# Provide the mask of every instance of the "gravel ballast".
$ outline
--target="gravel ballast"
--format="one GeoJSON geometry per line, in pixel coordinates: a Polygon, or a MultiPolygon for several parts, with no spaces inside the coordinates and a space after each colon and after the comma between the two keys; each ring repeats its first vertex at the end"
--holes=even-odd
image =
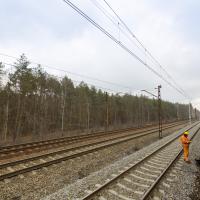
{"type": "MultiPolygon", "coordinates": [[[[42,199],[43,200],[51,200],[55,199],[62,200],[75,200],[79,199],[87,194],[87,191],[94,190],[96,184],[102,184],[104,183],[106,179],[111,178],[112,174],[118,173],[119,170],[122,169],[135,161],[139,160],[151,151],[156,149],[157,148],[158,148],[165,143],[170,139],[183,132],[186,128],[184,128],[180,130],[158,141],[157,141],[150,145],[145,147],[144,148],[121,159],[113,164],[110,165],[100,170],[89,175],[89,176],[79,180],[72,184],[67,185],[63,188],[52,194],[42,199]]],[[[197,129],[197,127],[194,128],[197,129]]]]}
{"type": "MultiPolygon", "coordinates": [[[[192,140],[192,142],[190,146],[190,153],[189,157],[191,162],[190,164],[183,162],[182,163],[181,169],[176,169],[177,173],[177,177],[175,182],[171,185],[170,189],[168,189],[163,198],[165,200],[200,200],[200,166],[196,165],[195,159],[200,159],[200,130],[192,140]]],[[[183,155],[179,158],[179,162],[183,160],[183,155]]]]}
{"type": "MultiPolygon", "coordinates": [[[[74,182],[84,181],[84,178],[92,173],[97,171],[113,163],[117,160],[122,159],[122,163],[126,156],[131,154],[155,141],[158,137],[158,133],[154,133],[149,136],[135,140],[128,141],[108,148],[103,149],[97,152],[85,155],[75,159],[70,160],[38,170],[22,175],[16,177],[5,181],[0,183],[0,200],[8,200],[12,199],[27,200],[38,200],[43,198],[47,196],[69,186],[74,182]]],[[[181,127],[184,125],[164,131],[163,135],[165,136],[170,134],[181,127]]],[[[73,193],[73,190],[70,190],[70,194],[72,194],[68,199],[65,194],[64,199],[72,200],[73,198],[74,193],[78,193],[78,188],[75,188],[73,193]]],[[[90,182],[94,184],[95,179],[90,182]]],[[[54,199],[60,199],[58,196],[54,199]]],[[[115,168],[115,163],[112,167],[115,168]]],[[[148,152],[148,149],[145,151],[148,152]]]]}

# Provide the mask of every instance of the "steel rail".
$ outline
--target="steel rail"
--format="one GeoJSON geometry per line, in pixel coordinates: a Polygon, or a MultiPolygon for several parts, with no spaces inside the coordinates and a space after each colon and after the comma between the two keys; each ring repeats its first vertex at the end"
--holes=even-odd
{"type": "MultiPolygon", "coordinates": [[[[133,165],[131,166],[127,169],[111,179],[102,185],[98,188],[94,190],[94,191],[87,195],[80,199],[83,200],[88,200],[90,199],[99,192],[104,189],[110,185],[118,179],[122,177],[134,168],[136,167],[147,159],[155,154],[161,150],[165,147],[172,143],[175,140],[180,137],[181,134],[178,134],[177,136],[172,139],[168,141],[163,145],[157,149],[152,152],[151,154],[147,155],[142,159],[133,165]]],[[[191,127],[185,130],[185,131],[189,131],[190,130],[199,124],[199,122],[195,124],[191,127]]],[[[200,130],[200,126],[197,131],[198,132],[200,130]]]]}
{"type": "MultiPolygon", "coordinates": [[[[54,152],[43,154],[41,155],[15,161],[2,164],[0,164],[0,169],[2,169],[6,167],[13,166],[19,164],[20,164],[47,157],[52,156],[59,154],[66,153],[68,152],[77,150],[83,148],[91,146],[105,143],[111,141],[115,143],[105,144],[103,147],[105,148],[111,146],[112,146],[135,139],[148,135],[152,134],[158,131],[158,129],[155,130],[150,132],[148,131],[145,132],[145,133],[137,135],[138,134],[136,134],[132,136],[128,135],[124,136],[122,136],[115,138],[107,139],[102,141],[94,142],[93,143],[80,145],[76,147],[68,148],[70,149],[59,150],[54,152]],[[121,141],[118,141],[116,140],[123,139],[123,138],[127,138],[121,141]],[[115,142],[114,142],[115,140],[117,141],[115,142]]],[[[174,126],[166,127],[162,130],[165,130],[174,127],[175,125],[174,126]]],[[[93,149],[95,150],[96,148],[96,151],[98,147],[97,147],[93,149]]]]}
{"type": "MultiPolygon", "coordinates": [[[[117,141],[114,143],[107,144],[103,146],[92,148],[94,149],[85,150],[81,152],[80,152],[60,158],[45,162],[45,163],[38,164],[12,172],[6,174],[0,175],[0,181],[5,180],[3,179],[11,178],[15,176],[29,172],[40,169],[44,167],[47,167],[51,165],[59,163],[63,161],[64,161],[85,155],[102,149],[119,144],[120,143],[132,140],[132,139],[136,139],[133,137],[131,139],[129,138],[121,141],[117,141]]],[[[5,163],[7,164],[2,164],[2,169],[4,165],[6,167],[8,167],[10,165],[8,164],[12,165],[12,163],[5,163]]],[[[19,161],[15,161],[18,164],[24,162],[23,160],[19,161]]],[[[34,158],[29,158],[25,161],[32,161],[30,160],[34,158]]],[[[46,157],[48,156],[46,155],[42,155],[42,157],[46,157]]],[[[191,127],[185,130],[189,130],[193,127],[191,127]]],[[[52,155],[51,153],[47,155],[51,156],[52,155]]],[[[139,135],[135,137],[142,137],[139,135]]],[[[143,134],[146,135],[150,133],[148,133],[143,134]]],[[[78,147],[76,147],[73,149],[77,148],[78,150],[78,147]]],[[[38,157],[35,158],[38,159],[38,157]]],[[[13,163],[14,166],[14,161],[13,163]]],[[[86,145],[85,147],[87,147],[86,145]]]]}
{"type": "MultiPolygon", "coordinates": [[[[168,165],[165,170],[164,170],[156,180],[151,186],[141,199],[142,200],[146,200],[150,195],[159,183],[164,176],[172,166],[175,162],[180,156],[183,152],[183,151],[182,147],[180,150],[174,158],[168,165]]],[[[194,138],[197,133],[199,132],[200,128],[196,131],[195,132],[190,139],[194,138]]]]}
{"type": "MultiPolygon", "coordinates": [[[[152,127],[153,129],[158,125],[146,125],[148,126],[140,127],[141,128],[131,127],[123,129],[119,129],[111,131],[106,131],[108,132],[103,131],[91,133],[90,134],[86,134],[78,136],[64,137],[53,139],[37,141],[38,142],[31,142],[14,145],[11,145],[0,147],[0,152],[2,152],[5,148],[6,150],[19,148],[18,147],[20,148],[24,146],[25,147],[30,147],[30,145],[34,145],[41,144],[41,145],[46,143],[50,144],[52,143],[65,141],[78,138],[78,139],[82,138],[95,137],[98,135],[106,135],[116,133],[132,131],[139,131],[143,129],[150,128],[152,127]]],[[[187,121],[184,120],[182,121],[175,122],[169,123],[164,124],[166,125],[179,124],[179,123],[181,124],[187,121]]]]}
{"type": "MultiPolygon", "coordinates": [[[[42,140],[34,142],[23,143],[14,145],[9,145],[0,147],[0,151],[4,149],[9,149],[25,146],[34,145],[43,143],[47,143],[47,141],[50,145],[51,142],[63,141],[64,139],[64,141],[70,139],[83,138],[91,136],[102,135],[100,134],[104,135],[105,133],[105,131],[98,131],[100,132],[88,133],[90,134],[85,134],[78,136],[71,136],[56,138],[54,139],[42,140]]],[[[123,129],[119,129],[111,131],[106,132],[106,134],[109,134],[116,133],[124,131],[125,132],[131,130],[129,131],[134,130],[139,130],[145,128],[151,127],[153,126],[157,126],[155,125],[148,125],[146,126],[138,128],[136,127],[131,127],[123,129]]],[[[177,122],[173,122],[171,123],[175,123],[177,122]]]]}
{"type": "MultiPolygon", "coordinates": [[[[100,135],[95,135],[89,136],[85,135],[85,137],[82,137],[76,136],[76,138],[68,138],[68,140],[62,141],[50,142],[49,144],[48,142],[39,144],[37,145],[34,144],[33,146],[22,146],[19,148],[15,149],[14,147],[12,148],[7,149],[7,148],[0,150],[0,154],[7,154],[19,152],[24,151],[29,149],[33,150],[38,148],[41,147],[42,149],[46,149],[44,147],[53,145],[60,144],[59,146],[63,146],[61,144],[65,143],[70,144],[76,143],[79,139],[81,143],[83,140],[88,139],[92,140],[92,139],[107,135],[110,135],[105,133],[105,134],[98,136],[100,135]]],[[[143,132],[158,130],[154,128],[145,130],[141,129],[138,129],[138,131],[133,133],[129,134],[129,136],[132,135],[138,134],[143,132]]],[[[178,124],[166,125],[163,129],[163,130],[174,127],[180,125],[184,124],[185,123],[176,123],[178,124]]],[[[120,132],[121,131],[117,132],[120,133],[120,132]]],[[[120,135],[119,138],[121,137],[120,135]]],[[[121,132],[123,132],[122,130],[121,132]]],[[[125,136],[127,136],[126,134],[125,136]]]]}

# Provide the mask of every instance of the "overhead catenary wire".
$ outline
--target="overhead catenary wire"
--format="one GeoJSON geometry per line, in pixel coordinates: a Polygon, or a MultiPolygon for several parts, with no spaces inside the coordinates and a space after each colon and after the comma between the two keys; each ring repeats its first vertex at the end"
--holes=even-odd
{"type": "MultiPolygon", "coordinates": [[[[129,87],[120,85],[115,83],[103,80],[98,79],[93,77],[83,75],[72,72],[62,69],[56,67],[50,66],[32,61],[28,61],[32,64],[35,64],[40,65],[44,68],[52,69],[55,70],[63,72],[77,76],[84,78],[87,78],[95,81],[99,81],[100,82],[109,84],[114,85],[119,87],[128,89],[130,93],[131,90],[131,94],[133,92],[141,91],[139,90],[133,90],[129,87]]],[[[15,59],[19,59],[18,57],[9,55],[8,54],[0,53],[0,55],[8,57],[15,59]]],[[[2,62],[2,63],[12,66],[17,66],[15,65],[10,63],[2,62]]]]}
{"type": "Polygon", "coordinates": [[[143,53],[143,48],[138,45],[130,36],[131,35],[127,35],[129,34],[123,30],[121,26],[119,26],[119,21],[117,21],[115,22],[116,19],[108,13],[105,9],[105,8],[102,7],[97,0],[90,0],[101,12],[105,15],[118,30],[120,32],[135,46],[139,49],[139,51],[143,53]]]}
{"type": "Polygon", "coordinates": [[[178,86],[179,90],[183,93],[184,93],[185,97],[190,98],[188,99],[192,99],[190,97],[179,85],[167,71],[158,61],[150,52],[136,36],[130,29],[127,25],[121,18],[117,13],[111,6],[107,1],[108,0],[103,0],[105,3],[110,9],[121,23],[127,30],[134,39],[135,37],[135,39],[141,46],[144,50],[153,60],[165,73],[170,80],[171,78],[171,80],[174,84],[178,86]]]}
{"type": "MultiPolygon", "coordinates": [[[[145,61],[147,64],[147,55],[149,55],[152,61],[153,62],[154,62],[167,74],[168,78],[170,78],[173,82],[174,84],[178,86],[183,93],[185,93],[185,92],[174,80],[170,75],[161,65],[152,55],[147,49],[139,40],[135,35],[128,27],[125,23],[114,10],[108,3],[108,2],[103,0],[106,4],[111,10],[117,18],[117,19],[108,12],[97,0],[90,0],[107,18],[111,21],[113,25],[117,27],[119,30],[119,36],[120,34],[120,32],[126,36],[128,40],[134,44],[144,55],[146,60],[145,61]],[[129,34],[131,34],[131,37],[124,31],[120,25],[121,22],[124,27],[125,27],[129,34]],[[134,38],[139,44],[139,45],[135,43],[134,38]],[[115,20],[119,20],[117,21],[115,23],[115,20]],[[120,24],[119,22],[120,20],[120,24]]],[[[118,37],[120,38],[120,36],[118,37]]],[[[118,40],[120,41],[120,39],[118,40]]],[[[189,96],[188,97],[189,99],[189,96]]]]}
{"type": "Polygon", "coordinates": [[[63,2],[65,2],[67,4],[78,13],[87,20],[98,29],[103,33],[117,44],[123,49],[136,59],[141,63],[147,68],[160,78],[179,93],[185,97],[187,96],[179,89],[170,82],[167,80],[159,73],[155,70],[149,65],[139,57],[126,46],[121,42],[119,41],[111,34],[105,29],[96,22],[85,13],[83,11],[70,1],[68,0],[63,0],[63,2]]]}
{"type": "MultiPolygon", "coordinates": [[[[116,83],[110,81],[104,80],[102,80],[98,78],[85,75],[73,72],[66,70],[56,67],[51,66],[44,64],[40,63],[30,60],[29,62],[33,64],[41,65],[45,68],[52,69],[58,71],[63,72],[76,76],[83,78],[89,79],[95,81],[101,82],[107,84],[115,86],[122,88],[127,89],[130,91],[132,91],[132,90],[131,86],[127,86],[116,83]]],[[[16,59],[20,59],[18,57],[2,53],[0,53],[0,55],[10,58],[16,59]]]]}
{"type": "MultiPolygon", "coordinates": [[[[53,67],[48,66],[44,66],[45,68],[49,68],[61,71],[67,72],[67,73],[82,77],[83,77],[97,81],[105,82],[106,83],[111,84],[125,88],[130,89],[130,87],[123,86],[115,83],[113,83],[109,81],[105,81],[95,78],[83,75],[82,75],[72,72],[66,70],[60,69],[53,67]]],[[[37,64],[39,63],[34,62],[37,64]]],[[[145,62],[146,64],[146,61],[145,62]]]]}
{"type": "MultiPolygon", "coordinates": [[[[113,94],[117,94],[130,95],[128,94],[132,95],[128,92],[118,91],[113,89],[104,87],[91,83],[83,81],[75,80],[70,78],[70,79],[73,83],[78,84],[84,83],[91,87],[96,87],[94,88],[99,89],[105,92],[109,92],[113,94]]],[[[12,68],[16,67],[16,64],[9,63],[5,62],[0,62],[3,64],[11,67],[12,68]]],[[[64,78],[66,76],[61,76],[49,74],[50,77],[54,77],[60,80],[64,78]]],[[[34,67],[30,67],[33,68],[34,70],[34,67]]]]}
{"type": "Polygon", "coordinates": [[[107,11],[98,1],[99,0],[90,0],[105,16],[112,22],[112,25],[113,23],[116,27],[117,25],[116,18],[108,12],[107,11]]]}

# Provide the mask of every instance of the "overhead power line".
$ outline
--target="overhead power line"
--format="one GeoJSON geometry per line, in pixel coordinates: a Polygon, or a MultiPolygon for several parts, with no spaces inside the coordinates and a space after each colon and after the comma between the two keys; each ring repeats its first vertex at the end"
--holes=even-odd
{"type": "Polygon", "coordinates": [[[74,4],[71,1],[67,0],[63,0],[63,2],[65,2],[67,4],[83,17],[87,20],[98,29],[103,33],[117,44],[123,49],[136,59],[157,76],[160,78],[179,93],[185,97],[188,98],[185,94],[185,93],[175,86],[170,82],[167,80],[159,73],[155,70],[149,65],[139,57],[126,46],[121,42],[119,41],[111,34],[105,29],[96,22],[80,9],[74,4]]]}
{"type": "MultiPolygon", "coordinates": [[[[96,88],[96,89],[100,89],[107,92],[111,92],[117,94],[121,94],[125,95],[130,93],[126,92],[119,91],[109,88],[104,87],[91,83],[88,82],[75,80],[70,78],[71,81],[75,83],[79,83],[78,84],[82,83],[82,82],[87,84],[88,86],[92,87],[92,86],[96,88]]],[[[12,68],[16,67],[16,64],[13,64],[5,62],[0,62],[4,65],[6,65],[11,67],[12,68]]],[[[64,77],[65,76],[61,76],[49,74],[52,78],[53,77],[60,79],[63,79],[64,77]]]]}
{"type": "MultiPolygon", "coordinates": [[[[127,86],[115,83],[110,81],[104,80],[99,79],[94,77],[88,76],[81,74],[77,73],[62,69],[55,67],[40,63],[30,60],[29,62],[33,64],[40,65],[41,65],[45,68],[52,69],[58,71],[64,72],[69,74],[83,78],[89,79],[95,81],[101,82],[107,84],[115,86],[126,89],[130,91],[132,91],[132,90],[130,86],[127,86]]],[[[18,57],[2,53],[0,53],[0,55],[10,58],[15,59],[19,59],[18,57]]]]}
{"type": "Polygon", "coordinates": [[[174,82],[173,83],[179,87],[180,91],[185,94],[188,98],[190,98],[189,96],[179,85],[167,71],[158,61],[150,52],[142,43],[130,29],[127,25],[116,12],[106,0],[103,0],[105,3],[110,9],[114,14],[127,30],[134,39],[135,37],[135,39],[141,46],[144,50],[153,60],[165,73],[169,79],[172,79],[170,80],[174,82]]]}
{"type": "Polygon", "coordinates": [[[119,28],[119,32],[123,34],[127,39],[143,53],[144,53],[142,48],[129,36],[131,35],[128,35],[128,33],[124,31],[120,25],[121,24],[117,21],[116,20],[115,18],[108,13],[102,5],[101,6],[97,0],[91,0],[91,1],[104,15],[104,17],[105,15],[118,30],[119,28]]]}

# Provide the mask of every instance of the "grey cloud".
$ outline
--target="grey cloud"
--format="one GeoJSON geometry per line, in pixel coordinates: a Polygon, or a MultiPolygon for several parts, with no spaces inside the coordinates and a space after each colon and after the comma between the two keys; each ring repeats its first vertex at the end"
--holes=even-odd
{"type": "MultiPolygon", "coordinates": [[[[144,89],[154,89],[155,85],[163,84],[162,93],[163,98],[173,101],[185,101],[185,98],[181,96],[143,66],[137,61],[121,49],[106,37],[78,15],[74,11],[61,1],[48,1],[50,0],[38,1],[31,0],[27,1],[23,0],[16,1],[9,0],[0,2],[0,20],[0,51],[9,54],[19,55],[22,52],[26,53],[29,58],[40,62],[72,71],[125,85],[131,86],[133,90],[144,89]]],[[[156,0],[152,1],[133,1],[111,0],[109,1],[134,32],[155,56],[165,68],[174,78],[194,99],[198,99],[199,95],[198,88],[200,84],[198,77],[200,70],[198,66],[199,60],[199,38],[197,33],[199,33],[199,28],[196,24],[197,12],[198,5],[196,1],[191,1],[189,9],[187,1],[161,1],[156,0]],[[194,11],[193,15],[190,14],[194,11]]],[[[89,0],[85,1],[73,1],[81,6],[87,13],[104,26],[112,30],[117,36],[118,32],[102,17],[98,10],[94,8],[89,0]]],[[[113,86],[95,82],[95,84],[107,87],[113,87],[113,86]]],[[[116,90],[122,90],[122,88],[113,88],[116,90]]],[[[77,77],[71,77],[74,79],[80,79],[77,77]]],[[[161,71],[158,67],[154,69],[161,71]]]]}

